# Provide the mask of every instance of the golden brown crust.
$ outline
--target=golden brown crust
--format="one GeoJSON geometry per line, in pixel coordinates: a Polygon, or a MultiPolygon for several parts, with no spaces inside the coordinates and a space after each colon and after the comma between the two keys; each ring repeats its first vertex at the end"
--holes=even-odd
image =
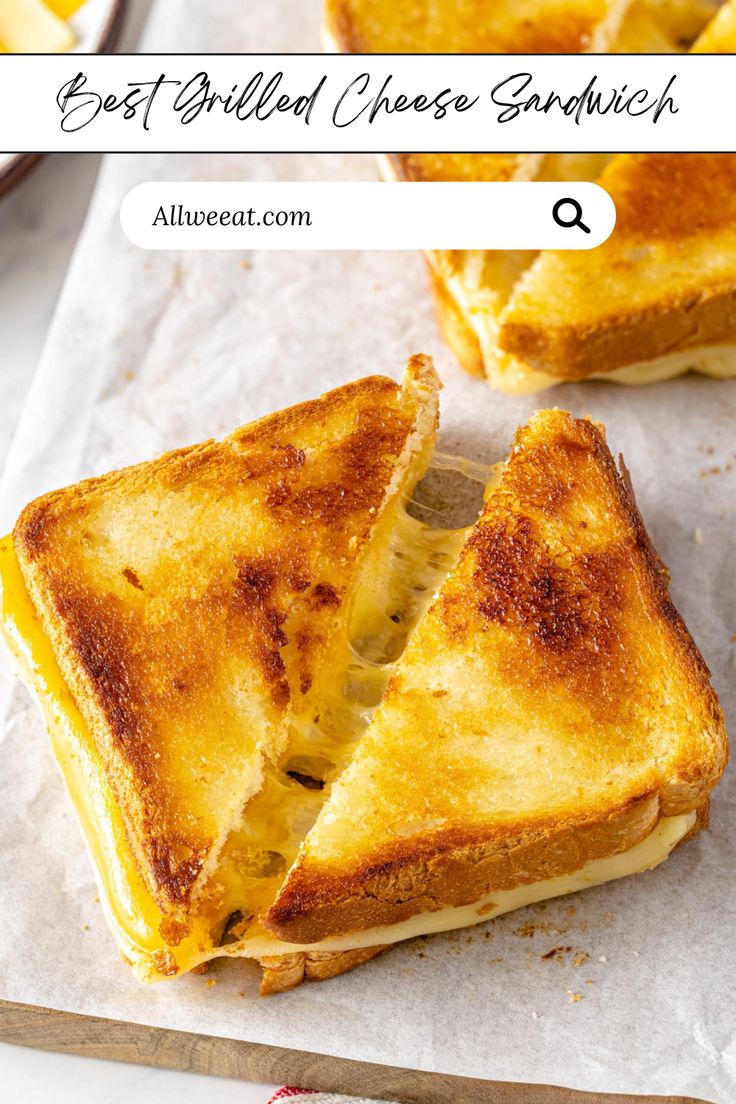
{"type": "Polygon", "coordinates": [[[259,991],[262,997],[286,991],[297,986],[306,980],[327,980],[361,965],[389,947],[389,945],[381,945],[340,952],[300,952],[288,955],[265,957],[259,960],[264,972],[259,991]]]}
{"type": "Polygon", "coordinates": [[[606,810],[606,815],[587,822],[572,818],[567,823],[551,817],[495,829],[483,826],[449,829],[421,838],[396,841],[376,848],[366,860],[345,873],[296,866],[267,916],[266,927],[280,938],[296,942],[316,942],[333,934],[399,923],[420,913],[471,904],[494,890],[506,890],[576,871],[588,861],[628,850],[652,831],[658,818],[657,794],[635,798],[622,808],[606,810]]]}
{"type": "Polygon", "coordinates": [[[280,754],[288,708],[305,697],[345,614],[358,568],[400,469],[427,442],[436,420],[436,378],[426,357],[411,361],[405,390],[382,376],[367,378],[243,428],[221,442],[208,442],[47,495],[25,508],[14,530],[14,545],[29,592],[70,689],[91,732],[113,786],[136,862],[162,911],[181,916],[247,798],[260,786],[263,760],[280,754]],[[430,416],[414,442],[425,406],[430,416]]]}
{"type": "Polygon", "coordinates": [[[559,380],[576,380],[697,348],[733,342],[736,334],[736,154],[637,154],[617,156],[598,181],[616,202],[617,223],[609,240],[590,254],[543,253],[518,286],[503,315],[498,339],[500,348],[530,367],[559,380]]]}
{"type": "Polygon", "coordinates": [[[383,52],[388,53],[578,53],[590,48],[596,29],[619,5],[600,0],[539,0],[537,15],[532,19],[511,0],[493,3],[488,0],[466,0],[461,6],[449,0],[440,7],[429,0],[404,0],[399,4],[386,0],[325,0],[325,25],[330,38],[342,52],[357,53],[383,52]]]}
{"type": "Polygon", "coordinates": [[[659,818],[703,808],[726,763],[727,743],[722,714],[707,668],[669,597],[665,570],[648,537],[625,477],[618,470],[598,426],[557,411],[543,411],[518,433],[510,460],[450,578],[412,638],[382,704],[348,771],[336,786],[265,922],[279,938],[306,943],[351,930],[398,922],[420,912],[471,903],[494,891],[572,872],[588,861],[627,850],[650,832],[659,818]],[[350,833],[340,830],[349,809],[350,833]]]}

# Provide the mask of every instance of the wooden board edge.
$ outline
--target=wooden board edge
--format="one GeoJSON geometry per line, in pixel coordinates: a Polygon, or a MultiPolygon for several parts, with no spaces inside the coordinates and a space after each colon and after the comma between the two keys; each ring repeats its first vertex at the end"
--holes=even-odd
{"type": "Polygon", "coordinates": [[[559,1087],[492,1081],[430,1073],[332,1057],[277,1047],[99,1018],[0,1000],[0,1041],[44,1050],[267,1083],[288,1084],[329,1092],[346,1093],[413,1104],[538,1104],[542,1099],[547,1104],[704,1104],[708,1102],[680,1096],[635,1096],[616,1094],[593,1094],[559,1087]]]}

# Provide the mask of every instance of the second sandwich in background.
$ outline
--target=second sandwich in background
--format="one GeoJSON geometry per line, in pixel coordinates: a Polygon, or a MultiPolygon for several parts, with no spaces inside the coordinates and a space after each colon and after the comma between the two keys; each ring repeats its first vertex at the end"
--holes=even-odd
{"type": "MultiPolygon", "coordinates": [[[[551,154],[405,154],[381,158],[382,173],[390,180],[594,180],[609,192],[617,207],[617,225],[607,243],[590,252],[448,250],[428,252],[431,284],[442,332],[463,367],[501,391],[521,394],[543,390],[565,382],[596,379],[631,385],[651,383],[694,371],[716,378],[736,377],[736,156],[732,154],[551,154]]],[[[328,50],[380,52],[658,52],[736,53],[736,0],[677,0],[569,0],[565,3],[523,5],[477,0],[471,5],[415,3],[384,4],[377,0],[326,0],[325,37],[328,50]]]]}

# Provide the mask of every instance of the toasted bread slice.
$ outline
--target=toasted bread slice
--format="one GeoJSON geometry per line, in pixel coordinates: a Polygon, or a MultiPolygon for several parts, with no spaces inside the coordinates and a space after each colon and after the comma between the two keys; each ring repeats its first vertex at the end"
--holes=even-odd
{"type": "Polygon", "coordinates": [[[574,53],[586,51],[599,52],[608,48],[632,0],[462,0],[402,0],[398,3],[387,0],[326,0],[324,8],[324,34],[329,46],[346,53],[574,53]]]}
{"type": "MultiPolygon", "coordinates": [[[[220,442],[211,441],[41,497],[24,510],[14,531],[14,547],[26,587],[93,744],[120,813],[135,865],[163,916],[182,924],[216,865],[229,834],[241,825],[244,805],[262,789],[267,765],[276,763],[286,747],[290,720],[305,712],[317,712],[330,677],[332,650],[342,641],[365,559],[394,523],[388,507],[409,492],[428,464],[436,425],[439,382],[427,357],[410,361],[402,388],[387,378],[370,377],[246,426],[220,442]]],[[[238,853],[240,876],[265,874],[271,854],[251,854],[243,845],[238,853]]]]}
{"type": "MultiPolygon", "coordinates": [[[[501,314],[493,318],[493,342],[484,363],[489,380],[501,390],[523,393],[543,389],[569,379],[602,378],[625,384],[640,384],[674,377],[691,370],[722,379],[736,375],[736,207],[736,159],[733,155],[633,154],[613,158],[598,179],[616,201],[617,223],[610,240],[589,254],[545,251],[523,275],[501,314]]],[[[646,35],[657,25],[673,44],[688,43],[713,7],[708,3],[663,4],[652,0],[647,10],[630,11],[627,26],[646,35]]],[[[702,29],[690,52],[736,52],[736,6],[729,0],[702,29]]]]}
{"type": "Polygon", "coordinates": [[[642,846],[672,818],[680,818],[679,838],[693,827],[726,763],[727,743],[721,710],[704,663],[667,594],[666,571],[649,542],[624,469],[618,470],[599,427],[556,410],[538,412],[516,438],[511,456],[450,576],[411,638],[379,708],[348,769],[334,787],[265,921],[267,928],[282,939],[307,943],[483,902],[472,923],[497,910],[499,900],[516,888],[557,879],[642,846]]]}
{"type": "Polygon", "coordinates": [[[617,156],[598,181],[616,201],[617,224],[608,241],[591,252],[543,252],[518,283],[498,322],[498,343],[502,352],[517,358],[518,364],[497,363],[498,379],[513,389],[595,377],[613,378],[620,382],[637,383],[675,376],[691,369],[719,377],[736,375],[736,160],[735,154],[639,154],[617,156]]]}
{"type": "MultiPolygon", "coordinates": [[[[502,0],[466,0],[461,5],[451,0],[415,0],[395,4],[387,0],[325,0],[323,34],[327,50],[346,53],[570,53],[606,51],[633,0],[502,0]]],[[[543,159],[542,155],[489,153],[475,154],[418,153],[388,155],[382,159],[382,171],[388,179],[415,181],[502,181],[534,179],[543,159]]]]}

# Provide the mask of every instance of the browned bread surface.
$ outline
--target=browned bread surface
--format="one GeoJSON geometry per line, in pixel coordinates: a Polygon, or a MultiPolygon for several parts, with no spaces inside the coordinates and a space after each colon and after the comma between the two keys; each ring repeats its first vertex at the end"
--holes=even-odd
{"type": "Polygon", "coordinates": [[[286,991],[297,986],[306,980],[327,980],[361,965],[386,949],[387,944],[339,952],[297,952],[293,954],[269,957],[259,959],[263,974],[259,992],[263,997],[286,991]]]}
{"type": "Polygon", "coordinates": [[[500,484],[492,493],[455,569],[411,639],[383,701],[349,768],[334,788],[265,922],[271,931],[289,941],[310,942],[346,931],[401,921],[419,912],[472,903],[488,893],[575,871],[587,861],[627,850],[652,831],[659,818],[701,809],[725,766],[727,745],[721,710],[704,662],[668,596],[666,573],[649,540],[626,479],[617,468],[599,427],[552,409],[540,412],[519,433],[500,484]]]}
{"type": "Polygon", "coordinates": [[[617,0],[444,0],[439,4],[431,0],[325,0],[325,23],[328,34],[341,51],[357,53],[379,52],[392,53],[577,53],[589,49],[597,27],[609,19],[614,20],[628,5],[617,0]]]}
{"type": "Polygon", "coordinates": [[[437,416],[437,379],[426,357],[411,361],[404,389],[384,377],[369,377],[237,430],[228,438],[181,449],[155,460],[45,495],[25,508],[14,531],[14,543],[29,594],[112,782],[133,854],[151,892],[165,913],[185,913],[196,886],[206,877],[229,830],[239,821],[245,800],[260,788],[264,760],[281,754],[289,709],[306,704],[346,611],[359,565],[390,497],[401,489],[401,475],[431,443],[437,416]]]}
{"type": "Polygon", "coordinates": [[[616,157],[598,180],[616,202],[617,222],[609,241],[590,252],[544,252],[521,279],[501,316],[499,346],[532,368],[559,379],[580,379],[680,351],[736,340],[736,154],[633,154],[616,157]]]}

